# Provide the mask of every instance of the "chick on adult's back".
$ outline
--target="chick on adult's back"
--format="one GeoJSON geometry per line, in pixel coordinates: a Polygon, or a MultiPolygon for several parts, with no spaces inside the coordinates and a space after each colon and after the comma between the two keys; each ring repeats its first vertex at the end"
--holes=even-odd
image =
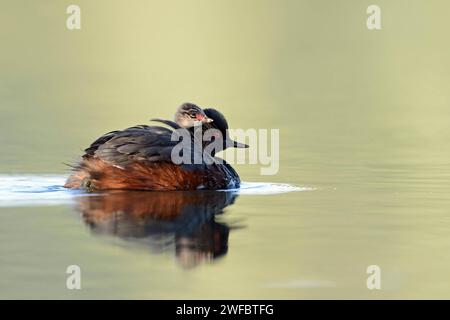
{"type": "MultiPolygon", "coordinates": [[[[207,189],[213,190],[220,189],[238,188],[240,184],[239,176],[233,168],[223,160],[211,163],[188,164],[184,163],[178,164],[172,161],[172,150],[179,142],[172,139],[173,129],[186,131],[194,144],[194,125],[200,123],[204,129],[216,129],[220,132],[225,133],[223,150],[228,146],[239,147],[248,147],[233,141],[227,136],[228,125],[223,115],[215,109],[209,109],[203,110],[194,104],[186,102],[177,109],[174,122],[167,120],[156,120],[164,123],[172,128],[157,126],[138,125],[124,130],[113,131],[102,136],[96,140],[86,149],[81,161],[73,168],[73,172],[66,182],[65,187],[73,189],[84,189],[89,191],[115,189],[142,190],[184,190],[207,189]]],[[[197,148],[192,147],[182,151],[191,153],[200,152],[197,148]]]]}

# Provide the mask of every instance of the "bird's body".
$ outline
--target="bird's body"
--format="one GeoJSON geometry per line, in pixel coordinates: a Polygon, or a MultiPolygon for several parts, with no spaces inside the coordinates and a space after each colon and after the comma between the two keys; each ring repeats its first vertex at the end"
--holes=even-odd
{"type": "MultiPolygon", "coordinates": [[[[172,161],[172,151],[179,141],[172,141],[172,129],[183,130],[189,135],[192,143],[188,143],[188,148],[182,152],[188,152],[191,159],[196,155],[203,156],[202,149],[194,149],[194,134],[185,127],[189,125],[186,121],[179,121],[157,120],[173,128],[171,129],[160,126],[153,126],[139,125],[124,130],[107,133],[96,140],[86,149],[81,162],[74,167],[74,172],[67,180],[65,187],[73,189],[83,189],[91,191],[116,189],[139,190],[190,190],[205,189],[212,190],[238,188],[240,184],[240,178],[234,169],[223,160],[219,161],[195,163],[185,163],[177,164],[172,161]],[[179,123],[185,126],[181,127],[179,123]]],[[[203,110],[194,105],[188,104],[199,109],[192,119],[200,119],[205,128],[210,128],[215,120],[220,126],[221,122],[216,113],[211,113],[216,119],[207,118],[203,110]]],[[[227,130],[223,126],[218,130],[227,130]]],[[[216,159],[213,153],[210,158],[216,159]]]]}

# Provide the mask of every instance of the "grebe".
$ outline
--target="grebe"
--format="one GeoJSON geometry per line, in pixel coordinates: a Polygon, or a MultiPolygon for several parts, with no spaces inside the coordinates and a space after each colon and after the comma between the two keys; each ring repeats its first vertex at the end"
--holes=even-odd
{"type": "MultiPolygon", "coordinates": [[[[81,161],[73,167],[74,171],[65,184],[65,188],[78,189],[84,189],[88,191],[121,189],[126,190],[152,190],[157,191],[206,189],[210,190],[238,188],[240,184],[240,178],[234,169],[221,158],[221,162],[193,164],[175,164],[171,158],[173,148],[180,142],[171,140],[173,130],[159,126],[138,125],[124,130],[110,132],[102,136],[95,141],[86,149],[81,161]]],[[[218,111],[212,108],[203,110],[195,104],[185,103],[179,107],[175,115],[175,122],[168,120],[152,119],[163,123],[175,129],[189,130],[190,137],[194,140],[195,124],[200,121],[203,130],[216,129],[223,135],[223,145],[218,152],[228,147],[245,148],[249,146],[231,140],[227,134],[228,124],[224,116],[218,111]]],[[[209,142],[203,142],[203,147],[207,146],[209,142]]],[[[214,151],[210,156],[215,157],[214,151]]],[[[194,148],[190,152],[195,153],[194,148]]]]}
{"type": "Polygon", "coordinates": [[[216,221],[216,215],[220,215],[228,206],[233,204],[238,194],[230,192],[200,191],[156,192],[116,190],[112,190],[94,197],[90,196],[75,197],[76,209],[81,215],[85,223],[94,234],[114,236],[125,240],[129,243],[147,244],[151,249],[152,253],[175,249],[175,255],[180,265],[186,269],[223,256],[227,253],[229,232],[239,226],[229,226],[225,223],[216,221]]]}

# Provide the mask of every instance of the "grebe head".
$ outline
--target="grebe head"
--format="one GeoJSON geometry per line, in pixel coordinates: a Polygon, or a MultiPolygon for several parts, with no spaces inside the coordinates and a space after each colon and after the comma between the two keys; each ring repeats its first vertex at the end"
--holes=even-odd
{"type": "Polygon", "coordinates": [[[209,118],[201,108],[194,104],[190,103],[183,103],[177,110],[175,117],[175,122],[179,125],[184,128],[190,128],[194,126],[197,122],[201,122],[202,124],[209,123],[213,122],[213,119],[209,118]]]}
{"type": "Polygon", "coordinates": [[[223,150],[229,147],[240,148],[249,148],[249,145],[237,142],[231,139],[227,131],[229,127],[227,121],[222,113],[215,109],[211,108],[208,108],[203,110],[208,118],[212,119],[212,123],[207,123],[203,126],[207,129],[217,129],[221,132],[224,143],[223,150]]]}

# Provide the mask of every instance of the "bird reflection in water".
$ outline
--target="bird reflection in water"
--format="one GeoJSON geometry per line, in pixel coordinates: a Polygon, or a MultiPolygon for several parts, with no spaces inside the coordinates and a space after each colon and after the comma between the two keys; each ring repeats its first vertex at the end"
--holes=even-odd
{"type": "Polygon", "coordinates": [[[142,191],[112,191],[96,195],[77,197],[77,208],[82,215],[84,221],[94,233],[112,235],[129,241],[144,242],[153,249],[174,250],[178,261],[182,267],[193,267],[203,262],[213,260],[226,254],[228,249],[228,238],[230,226],[215,221],[215,216],[222,213],[224,208],[234,203],[237,194],[232,192],[212,191],[146,192],[142,191]]]}

